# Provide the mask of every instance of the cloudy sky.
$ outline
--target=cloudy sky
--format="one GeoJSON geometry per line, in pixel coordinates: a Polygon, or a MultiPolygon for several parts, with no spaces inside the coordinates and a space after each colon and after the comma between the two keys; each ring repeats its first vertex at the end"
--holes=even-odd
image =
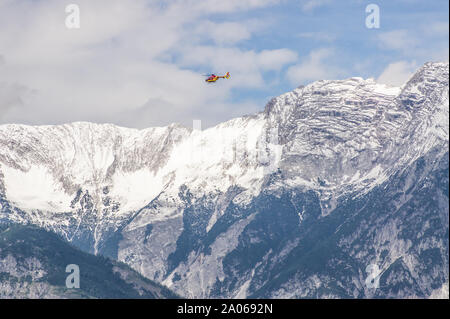
{"type": "Polygon", "coordinates": [[[141,128],[178,122],[190,126],[193,119],[201,119],[204,126],[209,126],[230,118],[263,110],[268,99],[318,79],[340,79],[354,76],[371,77],[388,84],[400,85],[425,61],[448,61],[449,31],[448,0],[365,0],[132,0],[30,0],[0,0],[0,123],[55,124],[77,121],[89,121],[141,128]],[[366,6],[373,2],[380,7],[380,28],[366,28],[366,6]],[[66,6],[72,3],[78,5],[80,12],[80,29],[66,28],[66,6]],[[231,79],[220,81],[213,85],[206,84],[202,75],[208,73],[222,73],[231,72],[231,79]]]}

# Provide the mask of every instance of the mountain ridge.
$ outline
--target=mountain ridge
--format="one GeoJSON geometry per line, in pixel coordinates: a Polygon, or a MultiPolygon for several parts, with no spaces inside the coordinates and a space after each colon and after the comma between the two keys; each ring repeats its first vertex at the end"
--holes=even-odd
{"type": "MultiPolygon", "coordinates": [[[[140,130],[117,127],[110,124],[94,124],[82,122],[57,126],[33,127],[13,124],[0,126],[0,220],[35,224],[56,232],[86,251],[107,255],[125,262],[147,277],[173,287],[181,294],[193,297],[245,296],[254,294],[265,285],[256,284],[257,265],[265,265],[270,254],[287,256],[302,251],[296,248],[305,238],[290,234],[285,238],[278,235],[279,230],[269,227],[270,217],[267,207],[272,207],[276,225],[290,230],[276,210],[284,211],[293,225],[310,225],[312,235],[323,218],[337,228],[343,220],[334,221],[334,214],[349,202],[372,197],[382,185],[398,185],[390,189],[402,188],[393,181],[428,156],[441,160],[448,152],[448,63],[427,63],[400,88],[381,85],[370,79],[355,78],[333,81],[318,81],[284,94],[268,102],[264,110],[256,114],[230,120],[202,131],[189,129],[176,124],[140,130]],[[258,245],[251,236],[242,241],[251,229],[259,235],[260,228],[267,228],[267,235],[279,239],[279,246],[273,247],[262,234],[257,236],[266,246],[262,255],[256,254],[254,262],[234,283],[228,281],[233,272],[228,268],[244,262],[243,257],[234,257],[243,245],[258,245]],[[281,205],[274,207],[267,198],[281,205]]],[[[345,216],[363,223],[356,214],[345,216]]],[[[430,172],[438,174],[429,158],[430,172]]],[[[406,204],[411,198],[405,195],[399,195],[406,204]]],[[[386,194],[393,203],[397,200],[386,194]]],[[[389,202],[385,207],[395,207],[389,202]]],[[[392,212],[386,208],[387,217],[392,212]]],[[[448,211],[448,205],[441,208],[448,211]]]]}
{"type": "Polygon", "coordinates": [[[45,231],[37,227],[12,224],[0,224],[0,298],[24,298],[28,299],[57,298],[157,298],[175,298],[179,297],[164,287],[142,277],[126,265],[122,263],[98,256],[89,255],[70,245],[53,233],[45,231]],[[68,264],[79,266],[79,288],[66,288],[66,278],[71,274],[66,271],[68,264]]]}

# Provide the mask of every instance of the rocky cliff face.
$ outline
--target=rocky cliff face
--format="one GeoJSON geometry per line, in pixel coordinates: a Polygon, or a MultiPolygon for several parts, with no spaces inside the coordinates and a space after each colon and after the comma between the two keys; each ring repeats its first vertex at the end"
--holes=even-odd
{"type": "Polygon", "coordinates": [[[59,126],[30,127],[19,125],[0,125],[0,220],[22,223],[31,223],[54,231],[84,250],[109,256],[125,262],[145,276],[168,285],[182,296],[195,297],[426,297],[448,293],[448,130],[449,108],[448,63],[427,63],[402,87],[387,87],[370,80],[355,78],[339,81],[319,81],[272,99],[261,113],[229,121],[201,132],[175,125],[138,131],[107,125],[76,123],[59,126]],[[379,289],[368,288],[366,267],[379,267],[379,289]]]}

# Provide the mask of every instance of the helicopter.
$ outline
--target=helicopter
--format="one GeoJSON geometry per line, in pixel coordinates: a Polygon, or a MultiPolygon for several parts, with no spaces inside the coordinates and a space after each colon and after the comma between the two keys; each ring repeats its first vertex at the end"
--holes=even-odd
{"type": "Polygon", "coordinates": [[[205,80],[205,81],[209,83],[213,83],[217,81],[218,79],[223,78],[228,79],[230,78],[230,74],[228,71],[225,75],[221,76],[220,76],[213,74],[205,75],[209,77],[205,80]]]}

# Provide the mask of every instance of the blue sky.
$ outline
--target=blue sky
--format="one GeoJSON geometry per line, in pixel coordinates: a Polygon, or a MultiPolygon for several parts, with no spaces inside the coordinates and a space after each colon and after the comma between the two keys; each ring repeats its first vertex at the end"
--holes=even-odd
{"type": "MultiPolygon", "coordinates": [[[[399,84],[418,67],[428,61],[448,60],[448,1],[411,1],[318,1],[317,7],[308,10],[302,9],[302,1],[286,1],[277,6],[254,11],[250,16],[258,16],[270,22],[273,27],[256,34],[250,39],[242,42],[241,47],[251,50],[285,48],[298,53],[299,61],[307,60],[310,53],[324,48],[332,52],[322,60],[325,68],[337,69],[328,73],[328,79],[356,76],[378,78],[389,64],[403,62],[404,66],[390,84],[399,84]],[[368,29],[365,25],[365,7],[370,3],[376,3],[380,8],[380,29],[368,29]],[[387,40],[391,38],[395,42],[399,39],[397,48],[387,40]]],[[[282,78],[288,67],[281,70],[280,81],[275,85],[259,90],[237,90],[236,98],[261,98],[266,101],[268,97],[293,89],[297,84],[305,84],[320,78],[313,75],[309,78],[304,79],[300,77],[297,83],[295,76],[292,80],[282,78]]]]}
{"type": "Polygon", "coordinates": [[[110,122],[120,125],[141,128],[178,122],[188,126],[195,119],[201,119],[206,127],[240,115],[261,111],[268,99],[318,79],[340,79],[354,76],[371,77],[382,83],[400,85],[426,61],[448,61],[449,3],[445,0],[392,0],[386,1],[338,0],[166,0],[105,1],[72,0],[80,8],[80,29],[68,29],[65,25],[65,4],[56,0],[0,0],[0,123],[55,124],[77,121],[110,122]],[[380,28],[366,28],[366,5],[373,3],[380,7],[380,28]],[[222,73],[231,72],[231,79],[208,85],[204,83],[202,74],[211,72],[222,73]]]}

